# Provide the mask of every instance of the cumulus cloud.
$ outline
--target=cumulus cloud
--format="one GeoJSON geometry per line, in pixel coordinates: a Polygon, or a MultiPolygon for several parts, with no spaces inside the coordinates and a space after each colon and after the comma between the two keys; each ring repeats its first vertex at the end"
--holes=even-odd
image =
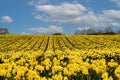
{"type": "Polygon", "coordinates": [[[86,11],[86,8],[80,4],[65,3],[63,3],[59,5],[39,5],[35,6],[38,13],[39,12],[43,12],[43,14],[39,14],[35,16],[35,19],[46,21],[51,22],[65,23],[68,22],[77,22],[75,20],[79,17],[77,16],[81,16],[84,14],[82,13],[86,11]]]}
{"type": "Polygon", "coordinates": [[[120,0],[109,0],[112,2],[116,3],[118,7],[119,6],[120,8],[120,0]]]}
{"type": "Polygon", "coordinates": [[[100,22],[98,15],[94,13],[94,12],[87,9],[87,8],[80,4],[76,3],[62,3],[59,5],[37,5],[35,6],[38,13],[39,14],[35,15],[35,19],[42,21],[50,22],[61,23],[66,23],[81,24],[85,24],[91,26],[99,26],[103,24],[101,23],[100,22]],[[43,14],[40,13],[42,12],[43,14]]]}
{"type": "MultiPolygon", "coordinates": [[[[106,26],[105,22],[109,22],[108,21],[106,21],[110,19],[108,18],[112,15],[108,14],[110,11],[108,10],[105,11],[105,9],[102,14],[96,14],[92,11],[88,10],[87,8],[80,4],[74,3],[63,3],[59,5],[37,5],[36,8],[37,12],[43,12],[43,14],[39,14],[35,16],[35,19],[48,22],[64,23],[70,23],[81,24],[85,24],[91,26],[106,26]],[[109,16],[107,15],[111,15],[109,16]]],[[[111,24],[118,25],[114,22],[111,22],[111,24]]],[[[112,16],[114,17],[116,16],[112,16]]],[[[115,18],[111,18],[113,19],[115,18]]]]}
{"type": "Polygon", "coordinates": [[[93,12],[91,11],[87,11],[87,10],[84,6],[80,4],[76,4],[75,2],[75,4],[71,3],[63,3],[60,5],[42,5],[36,6],[37,11],[44,12],[44,13],[43,15],[39,14],[41,15],[37,15],[36,14],[35,19],[39,20],[43,20],[49,22],[65,23],[76,23],[83,24],[92,25],[96,26],[98,24],[96,24],[98,20],[97,19],[97,18],[93,12]]]}
{"type": "Polygon", "coordinates": [[[4,23],[9,23],[13,22],[13,19],[9,16],[4,16],[1,18],[1,22],[4,23]]]}
{"type": "Polygon", "coordinates": [[[37,5],[36,8],[38,11],[43,11],[47,13],[54,14],[60,14],[61,16],[61,13],[69,15],[73,14],[71,15],[78,15],[81,11],[85,11],[85,7],[80,4],[73,4],[67,3],[63,3],[59,5],[37,5]]]}
{"type": "MultiPolygon", "coordinates": [[[[100,13],[96,14],[96,13],[93,12],[95,11],[90,10],[86,7],[81,4],[77,3],[72,3],[62,2],[64,3],[54,5],[50,4],[40,4],[34,5],[36,10],[36,14],[35,14],[34,18],[41,21],[50,22],[58,23],[62,24],[66,23],[77,24],[83,24],[89,26],[99,26],[97,27],[102,26],[104,27],[109,26],[120,26],[120,16],[119,18],[120,14],[120,10],[104,10],[100,13]]],[[[119,0],[110,0],[113,2],[120,2],[119,0]]]]}
{"type": "Polygon", "coordinates": [[[100,23],[98,24],[101,26],[120,26],[120,10],[103,10],[102,14],[100,14],[98,18],[100,23]]]}
{"type": "Polygon", "coordinates": [[[59,26],[51,25],[50,26],[46,28],[44,27],[31,28],[28,29],[30,32],[35,33],[50,34],[55,33],[62,33],[63,32],[63,28],[59,26]]]}
{"type": "Polygon", "coordinates": [[[91,11],[89,11],[89,12],[81,16],[78,16],[76,20],[76,23],[85,24],[91,26],[99,26],[99,23],[98,16],[91,11]]]}

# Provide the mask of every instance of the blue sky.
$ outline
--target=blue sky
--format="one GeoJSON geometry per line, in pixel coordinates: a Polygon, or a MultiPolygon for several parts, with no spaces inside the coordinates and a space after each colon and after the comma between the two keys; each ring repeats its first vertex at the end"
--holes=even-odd
{"type": "Polygon", "coordinates": [[[73,34],[77,29],[87,27],[91,27],[97,29],[103,29],[106,27],[110,26],[114,29],[120,29],[120,0],[0,0],[0,27],[4,27],[8,28],[10,33],[52,33],[61,32],[67,34],[73,34]]]}

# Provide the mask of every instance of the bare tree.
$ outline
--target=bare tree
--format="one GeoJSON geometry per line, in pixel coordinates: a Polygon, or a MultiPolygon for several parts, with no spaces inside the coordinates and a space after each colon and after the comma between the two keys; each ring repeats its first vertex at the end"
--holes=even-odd
{"type": "Polygon", "coordinates": [[[0,28],[0,34],[8,34],[9,33],[7,28],[0,28]]]}
{"type": "Polygon", "coordinates": [[[86,30],[86,34],[92,35],[93,34],[96,32],[94,29],[90,28],[86,30]]]}
{"type": "Polygon", "coordinates": [[[114,33],[114,29],[113,31],[111,27],[107,27],[103,30],[95,30],[94,28],[86,27],[84,28],[80,28],[77,30],[76,30],[75,34],[82,34],[95,35],[103,35],[107,34],[112,35],[118,33],[116,34],[120,34],[120,30],[119,30],[115,32],[114,33]]]}
{"type": "Polygon", "coordinates": [[[103,32],[103,34],[115,34],[115,33],[112,29],[111,27],[106,27],[103,32]]]}
{"type": "Polygon", "coordinates": [[[77,30],[76,30],[75,34],[85,34],[86,35],[87,34],[91,34],[95,33],[95,30],[89,27],[84,27],[86,28],[80,28],[77,30]]]}
{"type": "Polygon", "coordinates": [[[97,30],[96,33],[96,35],[102,35],[103,33],[103,31],[101,30],[97,30]]]}
{"type": "Polygon", "coordinates": [[[120,30],[116,30],[116,34],[120,34],[120,30]]]}

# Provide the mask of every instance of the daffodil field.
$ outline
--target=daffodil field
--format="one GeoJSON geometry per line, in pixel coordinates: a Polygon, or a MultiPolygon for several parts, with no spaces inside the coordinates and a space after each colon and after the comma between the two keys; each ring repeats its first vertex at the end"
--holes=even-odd
{"type": "Polygon", "coordinates": [[[120,35],[36,35],[31,35],[13,34],[10,34],[6,35],[0,35],[0,80],[120,80],[120,35]]]}

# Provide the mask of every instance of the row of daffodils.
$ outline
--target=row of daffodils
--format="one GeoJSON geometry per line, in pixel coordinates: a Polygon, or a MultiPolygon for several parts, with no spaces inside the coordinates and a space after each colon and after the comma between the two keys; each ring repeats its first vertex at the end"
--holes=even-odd
{"type": "Polygon", "coordinates": [[[17,35],[10,34],[8,35],[0,35],[0,52],[15,51],[26,51],[33,50],[35,51],[40,50],[44,51],[48,50],[52,50],[53,51],[57,49],[64,50],[68,48],[71,50],[77,49],[81,50],[90,49],[102,49],[109,48],[109,49],[113,48],[117,49],[115,48],[120,48],[120,35],[103,35],[105,36],[101,35],[97,36],[93,35],[81,35],[83,36],[75,35],[23,35],[15,34],[17,35]]]}
{"type": "Polygon", "coordinates": [[[16,52],[12,51],[5,53],[0,53],[0,80],[119,80],[120,78],[120,59],[119,61],[120,55],[120,50],[115,50],[117,51],[111,50],[89,50],[77,50],[72,51],[68,49],[67,48],[64,52],[60,50],[55,50],[55,53],[52,52],[54,51],[46,51],[45,53],[42,51],[25,51],[27,52],[22,51],[16,52]]]}
{"type": "Polygon", "coordinates": [[[98,36],[80,35],[82,36],[76,35],[21,35],[17,34],[15,35],[12,34],[8,35],[0,35],[0,80],[120,80],[120,36],[118,35],[108,35],[104,36],[100,35],[98,36]]]}

